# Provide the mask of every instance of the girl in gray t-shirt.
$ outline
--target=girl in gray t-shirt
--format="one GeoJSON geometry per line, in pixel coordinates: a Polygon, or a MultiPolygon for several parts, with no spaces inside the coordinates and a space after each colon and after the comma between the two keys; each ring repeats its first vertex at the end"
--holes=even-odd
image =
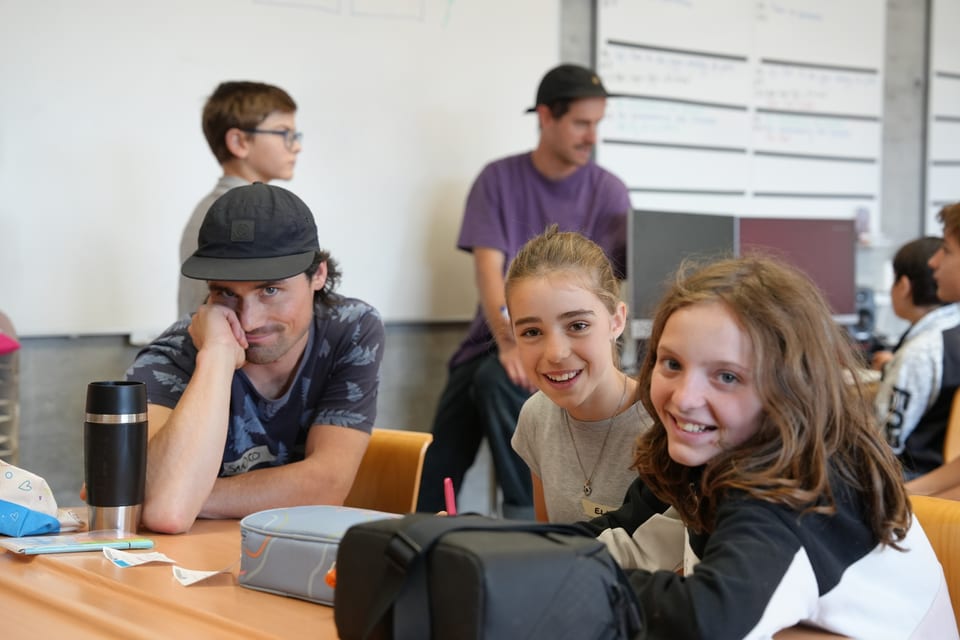
{"type": "Polygon", "coordinates": [[[636,438],[651,420],[637,399],[637,382],[618,369],[616,343],[626,324],[626,306],[619,298],[620,285],[602,248],[579,233],[559,231],[556,225],[526,243],[512,262],[506,278],[506,301],[525,374],[540,389],[523,406],[511,445],[529,465],[533,479],[536,518],[553,522],[572,522],[592,518],[619,507],[636,473],[631,469],[636,438]]]}

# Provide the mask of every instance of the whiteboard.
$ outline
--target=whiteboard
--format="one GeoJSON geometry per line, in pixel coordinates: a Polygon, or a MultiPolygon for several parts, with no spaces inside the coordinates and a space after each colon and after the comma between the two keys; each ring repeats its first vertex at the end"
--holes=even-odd
{"type": "Polygon", "coordinates": [[[283,86],[298,103],[297,124],[306,134],[293,181],[278,183],[301,196],[317,217],[321,246],[332,251],[344,271],[341,292],[370,301],[388,321],[464,320],[476,307],[471,260],[454,248],[467,190],[482,166],[494,158],[532,148],[537,139],[536,120],[522,111],[532,103],[539,79],[559,58],[559,4],[554,0],[455,2],[451,0],[173,0],[145,3],[118,0],[0,0],[0,71],[5,87],[0,105],[0,305],[24,335],[153,333],[175,320],[179,236],[196,203],[212,189],[221,172],[199,129],[205,99],[222,80],[258,80],[283,86]]]}
{"type": "Polygon", "coordinates": [[[622,97],[612,99],[600,132],[597,160],[626,181],[634,209],[762,217],[865,218],[879,228],[882,131],[885,3],[879,0],[603,0],[598,6],[596,46],[599,72],[609,91],[622,97]]]}
{"type": "Polygon", "coordinates": [[[960,46],[957,42],[955,33],[956,27],[960,22],[960,0],[933,0],[931,11],[931,36],[929,41],[928,124],[925,231],[929,234],[940,235],[943,227],[936,217],[944,205],[960,201],[960,46]]]}

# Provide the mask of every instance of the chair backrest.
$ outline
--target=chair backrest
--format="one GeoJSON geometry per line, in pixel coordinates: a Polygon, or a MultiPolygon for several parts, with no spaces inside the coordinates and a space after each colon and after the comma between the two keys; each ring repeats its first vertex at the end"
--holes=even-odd
{"type": "Polygon", "coordinates": [[[374,428],[351,489],[344,503],[345,506],[395,513],[409,513],[415,510],[418,497],[422,468],[427,447],[433,439],[430,433],[374,428]]]}
{"type": "Polygon", "coordinates": [[[945,434],[943,452],[944,464],[956,458],[960,457],[960,387],[954,394],[945,434]]]}
{"type": "Polygon", "coordinates": [[[943,568],[956,620],[960,623],[960,501],[926,496],[914,495],[910,497],[914,514],[920,523],[943,568]]]}

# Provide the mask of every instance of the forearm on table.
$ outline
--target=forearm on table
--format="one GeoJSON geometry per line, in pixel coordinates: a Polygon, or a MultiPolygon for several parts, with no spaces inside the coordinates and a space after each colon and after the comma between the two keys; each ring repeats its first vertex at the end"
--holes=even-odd
{"type": "Polygon", "coordinates": [[[263,509],[312,504],[324,504],[341,505],[349,492],[369,440],[369,434],[362,430],[330,425],[313,425],[308,436],[305,460],[278,466],[258,469],[234,476],[218,478],[200,513],[201,517],[218,518],[238,518],[263,509]]]}
{"type": "Polygon", "coordinates": [[[197,360],[197,368],[174,410],[152,407],[148,453],[146,492],[143,517],[145,525],[164,531],[188,528],[199,512],[212,489],[221,465],[228,421],[231,382],[235,366],[229,359],[201,352],[197,360]],[[166,416],[162,424],[153,416],[166,416]]]}
{"type": "Polygon", "coordinates": [[[313,504],[342,505],[351,487],[353,478],[345,479],[319,470],[306,468],[311,464],[307,461],[301,461],[285,465],[255,470],[235,476],[218,478],[198,517],[211,518],[239,518],[264,509],[313,504]]]}

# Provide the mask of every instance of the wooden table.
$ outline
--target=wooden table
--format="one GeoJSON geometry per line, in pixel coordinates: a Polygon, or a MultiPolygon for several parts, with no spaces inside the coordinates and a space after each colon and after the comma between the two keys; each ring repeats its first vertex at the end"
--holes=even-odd
{"type": "MultiPolygon", "coordinates": [[[[241,546],[237,520],[198,520],[188,534],[174,535],[145,534],[156,542],[154,550],[166,554],[184,568],[199,570],[219,570],[232,565],[231,571],[185,588],[174,579],[170,564],[150,564],[127,568],[116,567],[99,552],[23,556],[0,550],[0,616],[3,639],[12,640],[61,637],[76,640],[95,638],[165,639],[172,638],[307,638],[330,640],[337,638],[331,607],[248,589],[237,584],[241,546]]],[[[776,634],[777,640],[825,639],[837,636],[795,627],[776,634]]]]}
{"type": "Polygon", "coordinates": [[[155,542],[154,550],[166,554],[184,568],[200,570],[218,570],[233,565],[231,571],[185,588],[173,577],[171,565],[156,563],[126,568],[116,567],[99,552],[23,556],[0,551],[0,612],[4,639],[81,638],[287,638],[308,637],[323,640],[337,638],[331,607],[248,589],[237,584],[241,545],[237,520],[198,520],[188,534],[174,536],[144,533],[155,542]]]}

